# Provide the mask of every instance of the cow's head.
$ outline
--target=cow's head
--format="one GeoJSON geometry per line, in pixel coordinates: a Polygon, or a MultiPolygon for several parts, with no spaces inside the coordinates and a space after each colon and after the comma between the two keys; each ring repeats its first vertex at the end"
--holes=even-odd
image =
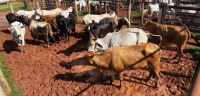
{"type": "MultiPolygon", "coordinates": [[[[108,48],[104,46],[103,45],[101,41],[98,40],[100,39],[93,37],[95,36],[91,36],[91,37],[88,43],[88,51],[99,52],[103,52],[105,48],[108,48]]],[[[105,44],[104,43],[104,45],[105,45],[105,44]]]]}
{"type": "Polygon", "coordinates": [[[43,17],[43,16],[39,14],[36,12],[34,12],[36,13],[32,15],[31,18],[33,20],[42,22],[44,18],[43,17]]]}
{"type": "MultiPolygon", "coordinates": [[[[96,51],[94,50],[96,46],[95,42],[96,40],[96,38],[94,36],[91,36],[89,41],[88,44],[88,51],[96,51]]],[[[90,32],[90,34],[91,34],[91,33],[90,32]]]]}
{"type": "Polygon", "coordinates": [[[104,52],[88,52],[84,57],[84,64],[87,65],[95,65],[94,61],[94,57],[95,55],[99,55],[103,53],[104,52]]]}
{"type": "Polygon", "coordinates": [[[145,29],[149,30],[150,28],[151,30],[150,26],[151,28],[152,21],[145,18],[144,17],[145,24],[144,22],[145,26],[145,29]]]}

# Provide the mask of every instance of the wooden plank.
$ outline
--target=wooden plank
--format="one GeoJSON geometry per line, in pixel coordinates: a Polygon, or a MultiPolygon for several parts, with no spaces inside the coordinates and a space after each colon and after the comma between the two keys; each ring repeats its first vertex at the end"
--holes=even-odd
{"type": "Polygon", "coordinates": [[[200,11],[200,8],[198,7],[192,7],[180,6],[174,6],[168,5],[169,8],[182,9],[189,10],[193,10],[200,11]]]}
{"type": "Polygon", "coordinates": [[[198,63],[197,65],[194,76],[192,81],[191,88],[190,88],[188,96],[200,96],[200,86],[199,88],[200,82],[200,66],[198,63]]]}
{"type": "Polygon", "coordinates": [[[182,16],[192,18],[200,18],[200,15],[196,14],[188,13],[175,13],[177,17],[178,16],[182,16]]]}
{"type": "Polygon", "coordinates": [[[141,21],[143,25],[144,23],[144,3],[142,3],[142,12],[141,21]]]}
{"type": "Polygon", "coordinates": [[[6,96],[6,94],[3,89],[1,85],[0,86],[0,96],[6,96]]]}
{"type": "Polygon", "coordinates": [[[187,31],[191,33],[192,38],[195,40],[198,45],[200,45],[199,41],[198,40],[192,32],[190,32],[190,31],[186,25],[182,23],[181,19],[178,17],[176,15],[172,9],[170,8],[169,8],[172,14],[179,22],[182,26],[186,28],[187,31]]]}
{"type": "Polygon", "coordinates": [[[11,0],[8,1],[10,2],[8,2],[11,12],[14,13],[12,3],[11,5],[11,0]]]}
{"type": "Polygon", "coordinates": [[[129,21],[130,21],[131,9],[131,0],[129,0],[128,4],[129,2],[127,10],[128,12],[128,16],[127,16],[129,21]]]}
{"type": "Polygon", "coordinates": [[[0,84],[6,94],[10,94],[12,91],[12,90],[9,85],[5,77],[4,76],[2,71],[1,70],[0,68],[0,84]]]}
{"type": "Polygon", "coordinates": [[[194,2],[181,1],[179,2],[182,4],[196,4],[200,3],[200,1],[194,2]]]}

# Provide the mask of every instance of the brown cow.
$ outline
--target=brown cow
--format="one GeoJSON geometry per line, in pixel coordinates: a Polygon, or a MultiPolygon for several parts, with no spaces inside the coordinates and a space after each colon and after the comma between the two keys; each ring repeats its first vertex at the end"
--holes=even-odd
{"type": "Polygon", "coordinates": [[[43,21],[49,23],[51,25],[53,33],[54,32],[55,33],[59,31],[58,26],[56,21],[56,17],[47,16],[43,16],[43,21]]]}
{"type": "Polygon", "coordinates": [[[61,40],[59,37],[59,33],[60,31],[57,24],[56,17],[52,17],[47,15],[48,16],[42,16],[42,21],[45,22],[49,23],[50,24],[54,35],[56,39],[57,40],[61,40]]]}
{"type": "MultiPolygon", "coordinates": [[[[164,24],[156,23],[149,20],[148,20],[144,23],[146,23],[146,27],[147,29],[151,34],[160,35],[162,36],[162,44],[172,43],[176,44],[178,50],[177,54],[173,57],[173,59],[177,58],[179,55],[178,61],[175,63],[179,63],[181,58],[183,55],[183,48],[189,40],[191,33],[186,30],[187,29],[181,26],[168,25],[164,24]]],[[[151,38],[154,40],[152,41],[157,42],[157,39],[153,37],[151,38]]]]}
{"type": "Polygon", "coordinates": [[[110,83],[112,83],[114,76],[117,76],[120,81],[120,86],[118,87],[121,87],[121,83],[123,79],[123,71],[127,69],[135,69],[142,68],[146,66],[151,70],[149,75],[146,80],[149,80],[152,74],[152,70],[153,71],[157,78],[156,88],[157,87],[158,87],[159,76],[160,68],[161,51],[158,45],[151,43],[142,43],[144,44],[132,45],[134,46],[118,47],[114,47],[106,49],[105,51],[101,53],[102,52],[93,53],[95,52],[89,52],[84,56],[85,60],[84,64],[94,66],[98,68],[104,72],[108,72],[110,71],[115,73],[111,74],[108,74],[112,76],[110,83]]]}

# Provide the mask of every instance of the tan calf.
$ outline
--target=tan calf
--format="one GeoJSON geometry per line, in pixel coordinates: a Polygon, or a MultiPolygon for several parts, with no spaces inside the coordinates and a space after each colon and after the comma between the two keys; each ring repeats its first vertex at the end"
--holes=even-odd
{"type": "MultiPolygon", "coordinates": [[[[179,63],[181,58],[183,54],[183,49],[185,45],[189,40],[190,34],[191,33],[187,31],[184,27],[180,26],[169,25],[157,23],[153,22],[149,20],[147,20],[146,23],[146,27],[148,31],[152,34],[159,35],[161,35],[162,39],[162,44],[167,44],[171,43],[176,44],[178,50],[177,51],[177,55],[173,57],[174,59],[178,57],[179,55],[178,61],[175,63],[179,63]]],[[[153,41],[156,42],[157,42],[157,38],[152,37],[153,41]]]]}

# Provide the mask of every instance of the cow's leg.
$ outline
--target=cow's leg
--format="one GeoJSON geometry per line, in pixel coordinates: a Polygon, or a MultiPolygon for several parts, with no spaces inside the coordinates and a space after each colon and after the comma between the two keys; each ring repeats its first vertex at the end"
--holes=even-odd
{"type": "Polygon", "coordinates": [[[67,32],[67,41],[71,40],[70,39],[69,36],[69,32],[67,32]]]}
{"type": "Polygon", "coordinates": [[[72,29],[72,33],[75,34],[75,25],[73,25],[72,29]]]}
{"type": "Polygon", "coordinates": [[[108,79],[110,79],[110,83],[111,85],[114,80],[114,76],[110,76],[112,77],[108,79]]]}
{"type": "MultiPolygon", "coordinates": [[[[157,58],[149,62],[148,63],[148,67],[153,71],[155,76],[156,76],[157,79],[155,87],[156,88],[160,87],[159,86],[159,78],[160,68],[159,64],[160,62],[160,58],[157,58]]],[[[152,73],[151,72],[151,74],[152,74],[152,73]]],[[[150,77],[151,77],[151,76],[150,75],[150,77]]]]}
{"type": "Polygon", "coordinates": [[[47,43],[47,48],[49,48],[49,44],[50,42],[49,41],[48,34],[43,34],[47,43]]]}
{"type": "Polygon", "coordinates": [[[53,39],[54,45],[56,45],[56,41],[52,33],[51,38],[53,39]]]}
{"type": "Polygon", "coordinates": [[[23,53],[27,52],[26,51],[24,46],[22,46],[23,53]]]}
{"type": "Polygon", "coordinates": [[[123,72],[119,72],[118,74],[117,72],[117,76],[120,82],[119,88],[121,88],[123,79],[123,72]]]}
{"type": "Polygon", "coordinates": [[[47,42],[47,48],[49,48],[49,38],[47,37],[45,37],[47,42]]]}
{"type": "Polygon", "coordinates": [[[182,45],[178,46],[177,45],[178,50],[176,55],[173,59],[177,58],[178,57],[179,57],[177,61],[174,63],[178,64],[180,62],[181,58],[183,55],[183,45],[181,46],[182,45]]]}
{"type": "Polygon", "coordinates": [[[149,69],[149,75],[144,81],[146,82],[150,79],[153,74],[153,71],[150,67],[149,69]]]}
{"type": "Polygon", "coordinates": [[[34,41],[36,45],[36,37],[34,33],[32,31],[31,34],[34,40],[34,41]]]}

